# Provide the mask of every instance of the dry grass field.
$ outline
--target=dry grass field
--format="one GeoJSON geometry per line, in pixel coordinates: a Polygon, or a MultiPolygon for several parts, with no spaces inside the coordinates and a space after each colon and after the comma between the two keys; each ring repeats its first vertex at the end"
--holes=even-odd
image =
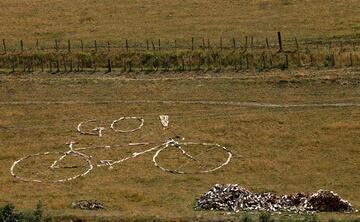
{"type": "Polygon", "coordinates": [[[27,46],[36,40],[53,42],[55,38],[59,40],[75,39],[107,41],[122,41],[126,38],[132,40],[158,39],[169,40],[176,39],[190,41],[191,37],[206,37],[217,41],[221,36],[226,39],[230,39],[234,37],[242,38],[246,35],[262,39],[275,37],[276,31],[282,31],[288,38],[330,38],[336,36],[354,36],[360,34],[360,11],[359,0],[332,0],[330,4],[329,0],[254,0],[250,1],[220,0],[209,1],[205,0],[164,1],[160,0],[123,0],[119,1],[105,0],[75,0],[71,1],[61,0],[51,0],[47,1],[37,0],[0,0],[1,13],[0,18],[1,25],[0,29],[1,37],[15,44],[22,38],[27,46]]]}
{"type": "MultiPolygon", "coordinates": [[[[360,0],[196,0],[100,0],[0,0],[0,188],[0,204],[13,203],[20,209],[33,208],[39,200],[44,204],[45,211],[61,220],[69,220],[75,217],[93,220],[148,219],[182,220],[236,219],[240,215],[226,215],[222,212],[205,212],[193,210],[196,199],[216,183],[238,183],[252,191],[272,191],[282,194],[298,192],[314,192],[321,188],[334,190],[360,210],[360,72],[359,68],[360,0]],[[122,148],[97,151],[85,151],[95,164],[102,159],[116,159],[150,147],[124,147],[129,142],[161,142],[175,135],[184,136],[186,141],[215,142],[227,146],[235,154],[229,164],[220,170],[207,174],[176,175],[164,172],[153,166],[152,158],[154,153],[148,153],[115,166],[112,170],[96,167],[88,176],[66,183],[28,183],[17,180],[11,176],[9,170],[14,161],[26,155],[48,151],[67,151],[67,142],[75,139],[77,147],[106,144],[120,144],[122,148]],[[76,130],[77,123],[94,118],[107,126],[119,116],[140,116],[145,118],[145,125],[141,130],[128,134],[117,134],[107,128],[102,138],[80,135],[76,130]],[[146,40],[151,41],[155,58],[172,51],[180,55],[172,46],[176,38],[180,46],[185,44],[192,56],[182,64],[183,69],[176,73],[178,62],[169,69],[154,67],[161,59],[151,59],[151,64],[142,64],[137,52],[130,47],[130,52],[124,49],[125,38],[135,48],[135,43],[141,43],[142,55],[149,57],[151,50],[143,51],[146,40]],[[265,38],[269,38],[272,53],[279,56],[276,35],[279,30],[283,35],[285,52],[290,50],[289,57],[274,58],[274,64],[266,67],[264,56],[265,38]],[[94,199],[104,202],[107,209],[95,212],[71,209],[71,202],[84,199],[94,199]],[[245,37],[255,37],[254,59],[246,62],[252,66],[233,72],[242,60],[245,37]],[[193,53],[210,53],[212,46],[224,55],[210,65],[202,58],[193,61],[193,53]],[[159,119],[160,114],[170,115],[170,128],[163,131],[159,119]],[[257,106],[261,104],[319,104],[314,106],[295,107],[257,106]],[[80,54],[87,58],[84,69],[80,68],[80,54]],[[236,38],[238,46],[231,51],[231,38],[236,38]],[[355,106],[327,106],[336,103],[358,104],[355,106]],[[220,37],[229,51],[218,48],[220,37]],[[26,49],[34,49],[37,39],[40,44],[40,50],[31,52],[26,49]],[[112,72],[104,74],[106,65],[115,66],[112,72]],[[169,50],[157,48],[158,38],[169,50]],[[212,43],[209,52],[204,50],[207,39],[212,43]],[[61,51],[53,50],[55,40],[62,47],[61,51]],[[195,38],[195,50],[190,52],[191,38],[195,38]],[[85,51],[79,52],[80,39],[84,41],[85,51]],[[279,61],[289,63],[282,72],[279,61]],[[300,48],[295,51],[295,36],[299,40],[300,48]],[[41,55],[41,65],[32,58],[41,55]],[[24,51],[20,50],[20,40],[24,40],[24,51]],[[74,49],[66,48],[69,39],[74,49]],[[132,72],[126,69],[129,64],[134,66],[132,72]],[[53,48],[49,51],[40,51],[48,46],[53,48]],[[100,48],[94,50],[95,39],[100,48]],[[5,53],[2,38],[8,47],[5,53]],[[71,72],[67,67],[70,58],[71,72]],[[75,66],[77,60],[78,70],[74,73],[75,66]],[[55,71],[54,61],[60,71],[55,71]],[[129,55],[135,58],[129,62],[129,55]]],[[[49,167],[49,162],[27,161],[17,172],[22,175],[49,176],[38,172],[49,167]]],[[[321,220],[359,218],[360,214],[323,213],[318,215],[321,220]]],[[[159,159],[166,165],[178,163],[178,155],[171,150],[159,159]]],[[[210,165],[218,161],[217,153],[206,153],[203,160],[210,165]]],[[[67,165],[77,164],[76,159],[69,159],[67,165]]]]}
{"type": "MultiPolygon", "coordinates": [[[[154,217],[168,219],[185,218],[232,218],[237,216],[227,216],[219,212],[201,212],[193,210],[195,199],[216,183],[238,183],[253,191],[272,191],[282,194],[300,191],[311,192],[321,188],[334,190],[360,209],[360,169],[359,154],[360,107],[309,107],[287,108],[245,107],[238,104],[227,105],[215,104],[184,104],[179,101],[201,101],[252,102],[286,104],[360,102],[359,70],[338,70],[308,70],[273,72],[262,74],[243,73],[201,74],[140,74],[135,77],[115,74],[107,75],[61,74],[1,75],[0,80],[0,184],[0,204],[11,202],[21,208],[32,208],[40,200],[44,203],[46,212],[62,217],[105,217],[109,219],[154,217]],[[61,184],[42,184],[21,182],[11,177],[9,169],[13,161],[31,153],[49,151],[66,151],[65,143],[71,140],[79,141],[79,146],[94,144],[120,144],[143,141],[160,141],[175,135],[184,136],[187,141],[217,142],[230,148],[234,155],[229,165],[214,173],[198,175],[177,175],[166,173],[155,167],[151,161],[153,154],[149,153],[116,166],[111,170],[104,168],[96,168],[87,176],[74,181],[61,184]],[[79,135],[74,128],[81,121],[94,118],[106,122],[124,115],[145,117],[145,124],[142,130],[123,136],[106,130],[102,138],[79,135]],[[95,212],[86,212],[70,208],[71,202],[82,199],[96,199],[105,202],[106,210],[95,212]],[[170,129],[163,131],[157,118],[161,113],[170,115],[170,129]],[[32,104],[14,104],[15,101],[33,101],[32,104]],[[157,101],[178,101],[166,104],[157,101]],[[63,101],[58,104],[50,102],[63,101]]],[[[90,152],[94,161],[106,158],[120,157],[139,148],[123,148],[113,151],[90,152]]],[[[320,219],[358,217],[360,214],[320,214],[320,219]]],[[[28,164],[27,173],[45,166],[40,163],[28,164]]],[[[208,157],[210,162],[217,158],[208,157]]]]}

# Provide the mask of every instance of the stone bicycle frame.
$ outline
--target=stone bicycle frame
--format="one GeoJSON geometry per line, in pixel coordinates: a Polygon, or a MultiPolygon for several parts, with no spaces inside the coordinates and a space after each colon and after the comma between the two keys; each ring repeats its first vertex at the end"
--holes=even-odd
{"type": "MultiPolygon", "coordinates": [[[[120,147],[120,145],[115,145],[111,146],[107,145],[100,146],[88,147],[74,148],[75,141],[69,143],[69,150],[65,152],[48,152],[38,153],[26,156],[14,162],[10,169],[10,172],[12,176],[20,180],[27,182],[51,182],[55,183],[71,181],[80,177],[84,177],[92,171],[94,167],[91,161],[92,156],[87,155],[81,152],[82,151],[92,149],[107,149],[111,148],[120,147]],[[57,164],[66,157],[70,155],[81,158],[88,163],[88,169],[84,172],[68,178],[67,179],[53,180],[49,180],[45,181],[33,179],[26,179],[15,174],[14,170],[17,165],[22,161],[34,157],[44,155],[49,155],[52,154],[61,155],[60,158],[54,161],[49,168],[54,170],[60,168],[57,164]]],[[[100,160],[100,164],[95,165],[98,167],[104,167],[106,166],[112,169],[114,165],[121,163],[127,160],[135,158],[149,152],[157,150],[152,159],[155,166],[166,172],[178,174],[189,174],[185,171],[175,170],[169,169],[160,165],[157,160],[158,155],[163,151],[169,148],[174,147],[180,150],[182,154],[193,161],[197,161],[196,158],[187,153],[182,147],[182,145],[194,145],[209,146],[222,149],[228,155],[226,160],[216,167],[206,170],[199,171],[196,173],[207,173],[215,171],[221,168],[229,163],[231,158],[233,154],[225,147],[215,143],[206,143],[186,142],[182,142],[176,141],[181,137],[177,137],[173,138],[169,138],[159,145],[145,150],[141,152],[135,152],[128,156],[122,159],[116,160],[100,160]]],[[[147,145],[152,143],[130,143],[129,146],[147,145]]],[[[197,154],[199,155],[203,153],[197,154]]]]}

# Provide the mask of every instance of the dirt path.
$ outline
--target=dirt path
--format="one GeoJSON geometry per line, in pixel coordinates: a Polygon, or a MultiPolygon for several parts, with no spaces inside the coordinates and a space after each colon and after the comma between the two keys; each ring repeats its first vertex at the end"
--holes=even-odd
{"type": "Polygon", "coordinates": [[[344,103],[346,102],[322,103],[311,103],[285,104],[250,102],[223,101],[199,100],[114,100],[112,101],[6,101],[0,102],[0,106],[19,105],[60,105],[83,104],[131,104],[183,104],[206,105],[221,105],[242,107],[275,108],[290,108],[323,107],[360,107],[360,102],[344,103]]]}

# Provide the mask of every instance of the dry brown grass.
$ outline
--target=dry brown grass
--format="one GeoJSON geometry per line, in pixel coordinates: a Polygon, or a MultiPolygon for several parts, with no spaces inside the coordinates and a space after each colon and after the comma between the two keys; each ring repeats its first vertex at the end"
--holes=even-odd
{"type": "Polygon", "coordinates": [[[100,1],[94,0],[76,0],[72,1],[60,0],[43,1],[39,0],[1,0],[0,29],[1,37],[9,40],[17,44],[19,39],[25,40],[25,45],[32,43],[38,38],[42,41],[74,39],[122,41],[126,38],[131,40],[158,39],[172,40],[175,38],[189,42],[192,36],[209,38],[217,41],[221,36],[227,39],[234,37],[242,38],[246,35],[251,35],[262,41],[265,37],[275,37],[276,31],[282,31],[287,36],[302,38],[307,37],[320,37],[349,36],[360,34],[360,9],[358,0],[335,0],[330,2],[326,0],[254,0],[250,1],[218,0],[209,1],[205,0],[168,1],[156,0],[123,0],[119,1],[105,0],[100,1]]]}
{"type": "MultiPolygon", "coordinates": [[[[195,199],[215,183],[238,183],[254,191],[274,191],[280,193],[290,193],[300,191],[310,192],[322,188],[334,190],[360,208],[359,148],[359,108],[294,108],[288,109],[248,108],[233,106],[199,105],[132,104],[110,103],[109,104],[41,105],[0,105],[0,139],[2,144],[0,158],[0,203],[13,202],[21,208],[32,208],[39,199],[45,204],[46,209],[55,215],[102,216],[117,218],[136,218],[154,216],[163,218],[224,217],[219,213],[198,212],[193,210],[195,199]],[[229,146],[235,155],[230,164],[220,171],[204,175],[176,175],[165,173],[152,166],[151,153],[117,166],[111,171],[104,168],[97,168],[88,176],[72,182],[61,184],[42,184],[26,183],[15,180],[9,175],[9,168],[13,161],[26,154],[43,151],[66,150],[65,142],[74,139],[82,144],[135,142],[141,140],[159,141],[173,135],[182,135],[189,140],[214,141],[229,146]],[[144,129],[131,135],[121,136],[110,134],[101,139],[78,135],[74,129],[79,121],[95,117],[101,120],[110,120],[123,115],[134,115],[143,116],[146,122],[144,129]],[[70,202],[80,199],[97,199],[105,202],[107,209],[101,212],[89,213],[71,209],[70,202]],[[159,125],[158,114],[170,114],[172,129],[164,132],[159,125]]],[[[303,70],[272,73],[265,75],[226,73],[227,78],[190,78],[190,74],[178,80],[175,74],[168,74],[171,79],[151,80],[165,75],[141,75],[146,80],[129,80],[115,74],[107,76],[93,75],[36,75],[2,76],[0,80],[0,102],[40,100],[114,101],[123,99],[196,100],[252,101],[263,102],[290,103],[333,102],[338,101],[359,102],[359,71],[336,70],[320,71],[303,70]],[[342,84],[345,79],[348,84],[342,84]]],[[[322,214],[321,218],[336,217],[340,218],[353,217],[360,215],[322,214]]],[[[104,158],[108,153],[93,153],[95,159],[104,158]]],[[[122,150],[111,154],[122,156],[127,150],[122,150]]],[[[207,73],[207,77],[218,75],[207,73]]]]}

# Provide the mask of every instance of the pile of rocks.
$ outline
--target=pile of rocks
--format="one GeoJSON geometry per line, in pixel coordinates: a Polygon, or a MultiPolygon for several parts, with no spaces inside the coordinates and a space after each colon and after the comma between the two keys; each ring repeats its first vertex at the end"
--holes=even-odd
{"type": "Polygon", "coordinates": [[[283,211],[297,213],[308,213],[320,211],[333,211],[350,212],[355,210],[350,203],[344,200],[334,192],[325,190],[320,190],[315,193],[310,194],[298,193],[291,195],[287,195],[279,196],[273,193],[268,192],[262,193],[253,193],[236,184],[227,184],[225,185],[217,184],[197,200],[197,209],[210,210],[216,210],[233,211],[237,212],[241,210],[250,211],[258,211],[279,212],[283,211]]]}
{"type": "Polygon", "coordinates": [[[82,201],[73,202],[71,205],[72,208],[76,208],[84,210],[95,210],[104,209],[104,204],[96,200],[80,200],[82,201]]]}

